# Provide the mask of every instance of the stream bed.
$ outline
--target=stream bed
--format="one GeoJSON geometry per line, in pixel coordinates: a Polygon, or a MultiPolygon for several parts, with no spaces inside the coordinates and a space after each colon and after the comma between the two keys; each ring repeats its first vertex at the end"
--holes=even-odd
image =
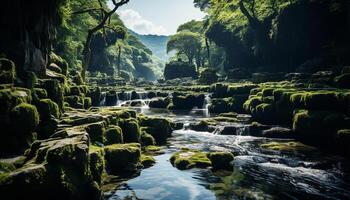
{"type": "MultiPolygon", "coordinates": [[[[156,164],[149,168],[142,170],[140,175],[122,183],[110,196],[108,200],[120,200],[139,199],[156,200],[164,199],[175,200],[250,199],[350,199],[350,189],[349,163],[343,158],[322,153],[318,150],[303,152],[284,152],[262,149],[260,145],[268,142],[281,141],[281,139],[273,139],[249,136],[249,132],[243,135],[218,135],[211,133],[194,131],[185,128],[181,130],[174,131],[166,146],[161,147],[165,154],[155,156],[156,164]],[[169,160],[172,154],[183,147],[205,151],[229,151],[234,153],[233,171],[218,171],[214,172],[209,169],[201,169],[179,170],[172,166],[169,160]]],[[[146,115],[155,115],[170,118],[177,122],[188,124],[210,116],[206,109],[201,109],[184,112],[171,112],[164,109],[151,109],[146,106],[136,110],[146,115]]]]}

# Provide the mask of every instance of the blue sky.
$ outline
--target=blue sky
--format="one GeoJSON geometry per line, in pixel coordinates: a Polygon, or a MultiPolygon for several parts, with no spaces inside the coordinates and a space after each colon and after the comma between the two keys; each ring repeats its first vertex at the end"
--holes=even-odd
{"type": "Polygon", "coordinates": [[[203,18],[205,14],[198,9],[193,6],[193,0],[130,0],[130,2],[119,9],[117,12],[127,27],[138,33],[144,34],[170,35],[175,33],[177,28],[179,25],[191,20],[194,19],[198,20],[203,18]]]}

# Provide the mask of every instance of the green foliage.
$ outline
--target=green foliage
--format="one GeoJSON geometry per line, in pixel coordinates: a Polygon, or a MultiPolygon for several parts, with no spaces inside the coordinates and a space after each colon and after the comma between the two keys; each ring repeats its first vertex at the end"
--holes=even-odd
{"type": "Polygon", "coordinates": [[[184,54],[187,58],[189,63],[192,64],[195,57],[201,50],[202,45],[201,40],[201,35],[197,33],[195,33],[188,31],[183,31],[171,36],[167,44],[167,52],[176,51],[179,55],[184,54]]]}
{"type": "Polygon", "coordinates": [[[171,62],[166,64],[164,71],[164,78],[167,80],[178,78],[189,77],[196,78],[197,76],[196,68],[193,64],[189,64],[181,61],[173,61],[171,62]]]}

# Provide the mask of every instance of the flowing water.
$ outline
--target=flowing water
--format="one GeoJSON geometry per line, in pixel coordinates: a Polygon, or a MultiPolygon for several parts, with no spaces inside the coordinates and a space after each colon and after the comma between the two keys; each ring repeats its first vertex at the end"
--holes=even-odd
{"type": "MultiPolygon", "coordinates": [[[[163,147],[164,154],[155,157],[157,163],[150,168],[142,170],[140,176],[126,181],[111,194],[109,200],[142,199],[156,200],[158,199],[177,200],[237,199],[350,199],[350,186],[349,165],[344,158],[322,153],[318,150],[303,152],[292,152],[286,153],[263,149],[259,146],[264,143],[281,140],[249,136],[249,129],[243,124],[234,124],[241,129],[241,134],[235,135],[220,135],[207,132],[198,132],[184,128],[173,132],[173,136],[168,141],[168,145],[163,147]],[[236,155],[233,164],[233,172],[221,171],[213,172],[209,169],[203,169],[179,170],[173,167],[169,161],[170,155],[183,147],[207,151],[230,151],[236,155]]],[[[172,118],[173,120],[188,124],[209,116],[207,109],[201,109],[184,112],[171,112],[164,109],[151,109],[146,106],[141,106],[138,111],[147,115],[154,115],[172,118]]]]}

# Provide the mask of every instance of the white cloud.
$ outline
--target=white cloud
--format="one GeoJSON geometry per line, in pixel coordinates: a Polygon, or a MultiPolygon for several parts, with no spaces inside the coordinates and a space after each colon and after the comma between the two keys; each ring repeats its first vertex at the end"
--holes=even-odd
{"type": "Polygon", "coordinates": [[[119,16],[128,28],[140,34],[151,34],[162,35],[166,35],[169,33],[168,32],[164,27],[156,25],[152,22],[148,20],[143,18],[137,11],[130,9],[125,9],[127,10],[122,10],[118,11],[119,16]]]}

